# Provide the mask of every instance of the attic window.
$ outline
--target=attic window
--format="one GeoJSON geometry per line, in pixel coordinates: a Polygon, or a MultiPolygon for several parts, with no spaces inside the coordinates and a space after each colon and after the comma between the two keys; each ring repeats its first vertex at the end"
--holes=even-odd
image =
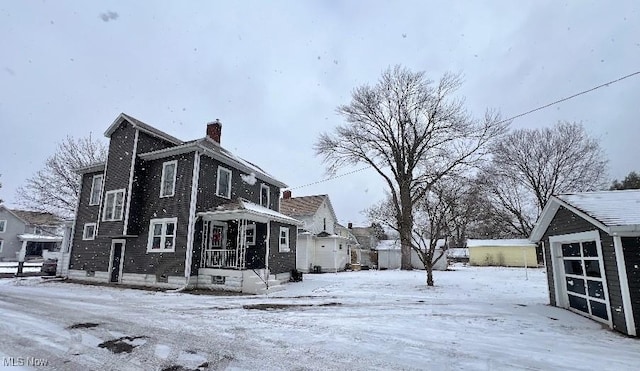
{"type": "Polygon", "coordinates": [[[217,180],[216,195],[222,197],[229,199],[231,198],[231,184],[232,174],[231,170],[227,169],[223,167],[219,166],[217,173],[217,180]]]}
{"type": "Polygon", "coordinates": [[[260,191],[260,205],[269,208],[270,200],[270,187],[264,184],[261,184],[260,191]]]}
{"type": "Polygon", "coordinates": [[[5,220],[0,220],[0,233],[4,233],[6,229],[6,225],[7,221],[5,220]]]}
{"type": "Polygon", "coordinates": [[[173,161],[164,162],[163,164],[161,182],[160,193],[160,197],[170,197],[174,196],[175,192],[177,161],[173,159],[173,161]]]}

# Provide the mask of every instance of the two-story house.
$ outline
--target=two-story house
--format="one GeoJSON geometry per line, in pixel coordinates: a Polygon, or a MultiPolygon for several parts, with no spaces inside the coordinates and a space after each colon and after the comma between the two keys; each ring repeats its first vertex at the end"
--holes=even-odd
{"type": "Polygon", "coordinates": [[[348,264],[355,263],[351,256],[352,249],[358,245],[357,240],[349,230],[338,223],[336,215],[328,195],[317,195],[298,197],[293,197],[290,190],[283,191],[283,197],[280,201],[280,209],[282,213],[299,220],[303,223],[298,231],[297,256],[296,268],[302,272],[335,272],[345,270],[348,264]]]}
{"type": "Polygon", "coordinates": [[[53,214],[33,211],[14,209],[10,209],[0,204],[0,261],[17,261],[26,257],[41,257],[49,251],[57,251],[63,238],[61,235],[61,220],[53,214]]]}
{"type": "Polygon", "coordinates": [[[222,126],[219,121],[208,124],[205,138],[184,142],[126,114],[120,114],[104,134],[110,139],[107,161],[78,170],[82,182],[72,241],[69,275],[72,279],[152,286],[209,288],[258,293],[288,278],[295,265],[297,220],[279,213],[280,189],[287,186],[256,165],[235,155],[220,145],[222,126]]]}

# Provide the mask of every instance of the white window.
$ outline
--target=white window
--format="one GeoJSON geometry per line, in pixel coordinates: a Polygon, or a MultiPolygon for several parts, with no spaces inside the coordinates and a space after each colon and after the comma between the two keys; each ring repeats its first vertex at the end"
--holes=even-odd
{"type": "Polygon", "coordinates": [[[232,174],[231,170],[219,166],[217,173],[217,180],[216,195],[226,198],[231,198],[231,182],[232,174]]]}
{"type": "Polygon", "coordinates": [[[85,225],[84,223],[83,236],[83,240],[94,240],[95,238],[96,223],[86,223],[85,225]]]}
{"type": "Polygon", "coordinates": [[[6,227],[7,221],[5,220],[0,220],[0,233],[4,233],[6,231],[6,227]]]}
{"type": "Polygon", "coordinates": [[[289,244],[289,228],[287,227],[280,227],[279,242],[279,252],[288,252],[290,251],[289,244]]]}
{"type": "Polygon", "coordinates": [[[122,220],[123,212],[123,208],[125,189],[121,189],[119,190],[114,190],[106,192],[105,199],[102,221],[113,221],[122,220]]]}
{"type": "Polygon", "coordinates": [[[0,254],[3,250],[3,248],[4,240],[0,239],[0,254]]]}
{"type": "Polygon", "coordinates": [[[246,244],[250,246],[254,246],[256,241],[256,225],[254,224],[250,224],[242,228],[244,232],[246,244]]]}
{"type": "Polygon", "coordinates": [[[174,196],[175,192],[176,175],[177,165],[177,161],[176,160],[163,163],[160,192],[160,197],[169,197],[174,196]]]}
{"type": "Polygon", "coordinates": [[[175,242],[176,234],[177,218],[166,218],[164,219],[152,219],[150,222],[149,235],[147,248],[147,252],[171,252],[175,251],[175,242]]]}
{"type": "Polygon", "coordinates": [[[102,191],[103,179],[103,175],[101,174],[99,175],[94,175],[92,181],[92,185],[89,203],[90,206],[95,205],[99,205],[102,191]]]}
{"type": "Polygon", "coordinates": [[[261,184],[260,193],[260,205],[269,208],[270,202],[270,188],[266,185],[265,184],[261,184]]]}

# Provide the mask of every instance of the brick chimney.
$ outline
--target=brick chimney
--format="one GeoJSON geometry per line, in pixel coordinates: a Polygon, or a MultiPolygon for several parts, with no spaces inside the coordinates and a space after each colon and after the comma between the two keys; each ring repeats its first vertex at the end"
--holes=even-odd
{"type": "Polygon", "coordinates": [[[285,190],[283,193],[283,199],[290,199],[292,197],[292,193],[291,190],[285,190]]]}
{"type": "Polygon", "coordinates": [[[208,123],[206,132],[207,136],[219,144],[220,144],[221,139],[221,135],[222,125],[218,118],[216,121],[208,123]]]}
{"type": "Polygon", "coordinates": [[[348,229],[352,229],[353,227],[353,225],[350,221],[348,224],[348,229]]]}

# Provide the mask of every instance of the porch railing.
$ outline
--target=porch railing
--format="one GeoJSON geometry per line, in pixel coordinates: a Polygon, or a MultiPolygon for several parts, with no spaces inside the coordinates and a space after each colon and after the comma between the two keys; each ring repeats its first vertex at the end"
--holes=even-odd
{"type": "Polygon", "coordinates": [[[237,251],[235,249],[231,250],[225,249],[204,249],[203,260],[203,267],[210,268],[232,268],[237,269],[238,267],[237,251]]]}

